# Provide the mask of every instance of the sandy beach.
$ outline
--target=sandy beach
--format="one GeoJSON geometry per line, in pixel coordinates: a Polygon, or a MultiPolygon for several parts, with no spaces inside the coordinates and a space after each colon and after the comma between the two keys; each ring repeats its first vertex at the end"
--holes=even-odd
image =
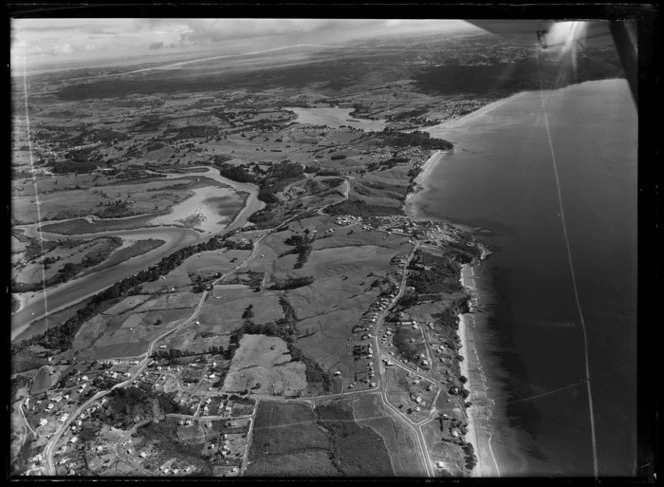
{"type": "MultiPolygon", "coordinates": [[[[434,167],[441,162],[443,158],[450,151],[436,151],[423,165],[419,173],[414,181],[414,190],[406,196],[403,208],[408,217],[414,220],[420,218],[417,211],[417,206],[415,200],[419,193],[428,189],[426,183],[434,167]]],[[[514,99],[525,94],[525,91],[500,100],[498,100],[460,118],[446,121],[438,125],[420,129],[421,130],[430,133],[432,137],[444,138],[444,132],[449,129],[460,128],[476,119],[514,99]]]]}
{"type": "MultiPolygon", "coordinates": [[[[461,340],[461,354],[464,358],[460,365],[462,375],[468,378],[467,388],[471,391],[469,399],[473,406],[467,409],[468,417],[468,432],[465,439],[472,444],[477,458],[477,465],[472,473],[474,477],[497,477],[501,475],[499,465],[495,457],[491,440],[492,434],[490,420],[494,403],[487,395],[486,379],[483,373],[477,350],[475,346],[472,328],[475,322],[473,313],[459,314],[459,336],[461,340]]],[[[462,266],[461,281],[462,285],[473,295],[475,294],[474,280],[471,276],[471,266],[467,264],[462,266]]]]}
{"type": "Polygon", "coordinates": [[[443,151],[436,151],[423,165],[420,171],[414,180],[414,190],[407,194],[403,207],[406,214],[411,220],[418,220],[417,207],[413,199],[421,192],[426,189],[425,183],[436,165],[440,162],[447,152],[443,151]]]}
{"type": "Polygon", "coordinates": [[[423,129],[425,131],[430,133],[434,137],[439,137],[441,131],[450,129],[463,127],[466,124],[472,122],[476,119],[520,96],[524,95],[527,92],[521,92],[488,104],[479,109],[459,118],[449,120],[437,125],[423,129]]]}

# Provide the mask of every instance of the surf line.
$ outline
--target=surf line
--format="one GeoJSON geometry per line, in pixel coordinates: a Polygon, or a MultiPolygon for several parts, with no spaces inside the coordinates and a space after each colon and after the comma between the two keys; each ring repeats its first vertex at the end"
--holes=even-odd
{"type": "Polygon", "coordinates": [[[583,333],[585,362],[586,382],[587,388],[593,457],[594,478],[598,480],[598,465],[594,413],[590,373],[586,327],[579,297],[571,251],[565,217],[563,207],[561,189],[557,166],[546,109],[543,91],[543,86],[539,62],[539,50],[536,55],[536,59],[540,88],[540,97],[547,136],[556,182],[560,214],[571,274],[576,305],[579,315],[583,333]]]}
{"type": "MultiPolygon", "coordinates": [[[[41,211],[41,202],[39,198],[39,193],[35,175],[34,167],[33,150],[31,136],[28,101],[26,62],[27,55],[24,49],[23,60],[23,77],[24,99],[24,103],[28,148],[29,157],[31,169],[33,186],[37,211],[38,222],[42,224],[41,211]]],[[[45,254],[42,233],[38,232],[40,244],[41,256],[41,269],[43,290],[43,294],[45,317],[48,313],[46,283],[44,258],[45,260],[45,254]]]]}

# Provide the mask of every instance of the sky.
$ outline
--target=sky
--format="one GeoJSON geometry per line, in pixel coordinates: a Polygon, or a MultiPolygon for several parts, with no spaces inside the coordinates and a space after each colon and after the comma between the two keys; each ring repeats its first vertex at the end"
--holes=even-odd
{"type": "Polygon", "coordinates": [[[11,19],[11,63],[24,62],[29,66],[37,66],[43,64],[64,64],[89,60],[95,61],[151,55],[186,53],[216,50],[221,53],[240,53],[299,44],[339,44],[350,40],[392,34],[451,32],[472,29],[471,25],[459,20],[419,20],[285,19],[168,19],[138,18],[62,19],[11,19]]]}

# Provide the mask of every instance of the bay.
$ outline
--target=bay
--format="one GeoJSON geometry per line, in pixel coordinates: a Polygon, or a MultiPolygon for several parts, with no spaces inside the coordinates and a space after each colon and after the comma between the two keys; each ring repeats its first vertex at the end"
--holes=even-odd
{"type": "Polygon", "coordinates": [[[601,476],[634,476],[636,452],[637,153],[638,116],[625,80],[607,80],[584,83],[553,91],[537,92],[525,92],[484,110],[479,115],[428,129],[432,135],[455,142],[455,150],[439,159],[422,184],[424,189],[411,200],[420,218],[439,218],[474,227],[479,238],[496,250],[478,270],[480,302],[488,303],[479,315],[473,331],[495,408],[493,418],[494,444],[503,475],[591,476],[593,472],[592,436],[585,379],[585,357],[581,318],[576,302],[559,205],[553,157],[558,171],[562,202],[581,309],[587,332],[599,472],[601,476]],[[544,112],[548,118],[553,151],[549,148],[544,112]]]}

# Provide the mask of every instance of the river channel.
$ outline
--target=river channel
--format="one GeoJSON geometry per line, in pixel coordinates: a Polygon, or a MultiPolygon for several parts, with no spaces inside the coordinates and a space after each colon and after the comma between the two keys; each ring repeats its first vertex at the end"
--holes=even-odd
{"type": "MultiPolygon", "coordinates": [[[[195,244],[215,234],[224,233],[245,225],[249,216],[264,207],[264,203],[257,199],[258,187],[252,184],[236,182],[223,177],[215,169],[207,168],[208,172],[186,173],[166,173],[166,179],[185,179],[193,175],[206,177],[228,186],[233,189],[204,187],[194,189],[191,197],[173,206],[169,215],[156,217],[152,222],[158,225],[132,230],[115,230],[73,235],[40,232],[39,227],[43,226],[44,222],[15,227],[24,230],[25,236],[40,237],[46,240],[55,240],[64,238],[85,239],[107,236],[115,236],[125,239],[137,240],[153,238],[165,241],[164,245],[112,267],[100,271],[23,298],[25,301],[21,310],[12,316],[11,329],[12,341],[26,330],[30,323],[58,310],[64,309],[103,290],[117,282],[159,262],[162,258],[184,247],[195,244]],[[214,219],[210,218],[212,209],[203,203],[207,198],[226,195],[231,191],[244,192],[249,193],[243,208],[230,224],[218,216],[214,219]],[[179,217],[196,212],[206,217],[202,226],[204,231],[197,231],[179,226],[175,222],[179,217]]],[[[62,223],[70,220],[48,221],[48,223],[62,223]]]]}

